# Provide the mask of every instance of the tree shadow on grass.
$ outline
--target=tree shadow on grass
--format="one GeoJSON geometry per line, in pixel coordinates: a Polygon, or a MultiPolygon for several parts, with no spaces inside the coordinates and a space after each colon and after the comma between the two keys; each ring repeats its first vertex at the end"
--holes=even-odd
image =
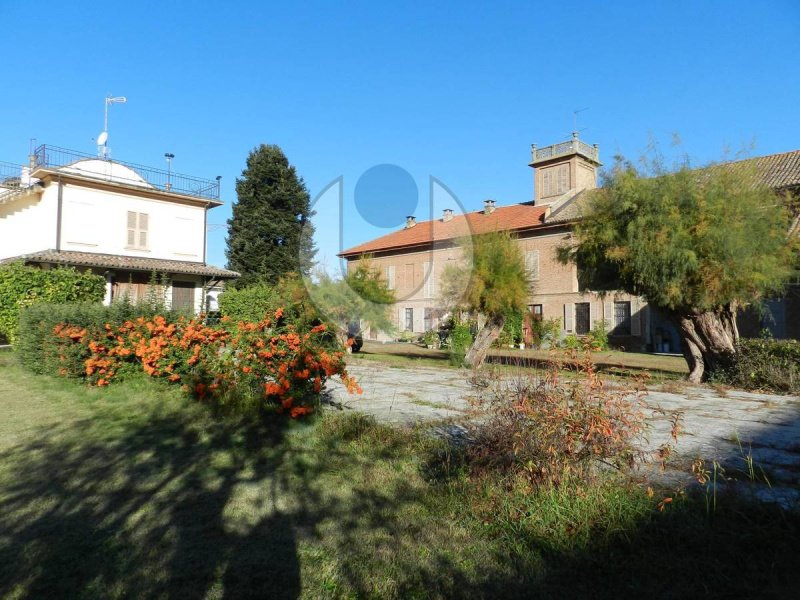
{"type": "Polygon", "coordinates": [[[138,415],[91,419],[42,428],[0,456],[0,596],[20,598],[85,598],[144,597],[185,598],[408,597],[520,598],[525,597],[617,598],[626,597],[776,597],[797,587],[799,518],[769,509],[754,509],[735,503],[723,505],[712,519],[695,505],[659,513],[653,510],[613,535],[601,529],[579,549],[554,548],[547,536],[530,535],[516,522],[504,534],[496,523],[478,523],[464,497],[449,498],[444,476],[421,477],[419,441],[357,415],[330,427],[324,420],[306,447],[303,435],[314,428],[287,422],[213,421],[176,406],[138,415]]]}
{"type": "Polygon", "coordinates": [[[275,473],[285,459],[282,428],[260,424],[222,423],[202,427],[175,414],[154,414],[119,433],[105,434],[91,420],[43,429],[37,433],[37,441],[13,447],[0,455],[7,484],[0,495],[0,595],[23,598],[155,596],[181,598],[218,597],[298,597],[300,589],[300,573],[291,515],[283,514],[276,499],[281,484],[275,473]],[[252,484],[259,490],[258,501],[250,502],[239,488],[252,484]],[[262,486],[272,486],[268,493],[262,493],[262,486]]]}

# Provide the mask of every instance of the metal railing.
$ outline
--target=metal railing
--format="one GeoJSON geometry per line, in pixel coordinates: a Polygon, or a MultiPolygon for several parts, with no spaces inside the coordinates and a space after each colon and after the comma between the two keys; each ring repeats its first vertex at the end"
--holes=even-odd
{"type": "Polygon", "coordinates": [[[545,147],[537,148],[536,145],[532,145],[531,150],[532,162],[544,160],[564,155],[578,153],[592,160],[599,162],[599,149],[597,145],[590,145],[576,138],[574,139],[545,147]]]}
{"type": "Polygon", "coordinates": [[[208,180],[127,162],[112,160],[85,153],[48,145],[41,145],[34,152],[34,168],[62,169],[82,176],[141,187],[145,186],[172,193],[219,201],[220,193],[220,180],[208,180]],[[94,168],[82,168],[78,163],[89,160],[106,162],[108,167],[101,172],[94,168]],[[118,169],[114,170],[113,165],[119,165],[133,171],[138,178],[133,177],[118,169]]]}
{"type": "Polygon", "coordinates": [[[0,162],[0,188],[9,189],[19,189],[21,186],[21,180],[23,169],[21,165],[5,162],[0,162]]]}

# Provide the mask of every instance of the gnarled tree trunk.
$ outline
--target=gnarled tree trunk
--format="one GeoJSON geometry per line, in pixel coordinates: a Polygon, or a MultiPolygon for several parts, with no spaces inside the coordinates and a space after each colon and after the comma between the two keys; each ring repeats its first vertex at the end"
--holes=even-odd
{"type": "Polygon", "coordinates": [[[736,321],[736,308],[732,305],[727,305],[715,311],[680,313],[674,315],[683,346],[683,353],[689,368],[688,381],[698,383],[707,379],[709,375],[715,371],[730,366],[734,358],[739,337],[736,321]]]}
{"type": "Polygon", "coordinates": [[[466,354],[464,361],[465,365],[471,368],[475,368],[482,364],[488,351],[492,344],[498,337],[501,332],[505,322],[505,317],[501,315],[490,317],[487,321],[483,328],[479,331],[472,345],[466,354]]]}

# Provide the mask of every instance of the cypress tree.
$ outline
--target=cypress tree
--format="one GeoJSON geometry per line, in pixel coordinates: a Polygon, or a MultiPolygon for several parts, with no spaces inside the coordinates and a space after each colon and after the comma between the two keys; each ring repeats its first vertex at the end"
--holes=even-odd
{"type": "Polygon", "coordinates": [[[316,250],[313,244],[313,226],[310,220],[314,213],[310,207],[310,195],[304,183],[279,146],[262,144],[250,152],[241,178],[236,181],[237,200],[232,207],[232,216],[228,221],[229,230],[226,253],[229,268],[240,272],[242,276],[236,283],[236,287],[244,287],[255,282],[277,283],[282,276],[292,272],[306,274],[311,268],[316,250]]]}

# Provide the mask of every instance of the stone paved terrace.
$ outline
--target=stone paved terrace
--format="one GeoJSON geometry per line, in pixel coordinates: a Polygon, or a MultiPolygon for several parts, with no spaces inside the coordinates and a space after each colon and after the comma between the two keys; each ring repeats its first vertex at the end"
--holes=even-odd
{"type": "MultiPolygon", "coordinates": [[[[654,472],[652,476],[664,485],[675,486],[691,483],[690,464],[696,458],[719,462],[729,474],[742,478],[747,470],[746,456],[751,456],[758,474],[763,470],[771,484],[757,489],[757,495],[787,504],[800,503],[800,397],[718,390],[703,386],[676,386],[680,391],[670,392],[649,390],[646,402],[669,411],[680,411],[683,415],[683,428],[667,473],[654,472]]],[[[450,419],[456,424],[466,418],[467,398],[474,393],[464,371],[421,367],[401,368],[376,363],[367,365],[350,365],[349,370],[359,381],[364,394],[350,396],[339,382],[331,381],[328,386],[331,402],[345,410],[358,410],[373,415],[380,421],[396,425],[410,425],[422,422],[450,419]]],[[[652,412],[649,417],[652,428],[649,437],[649,447],[654,448],[670,438],[671,423],[668,416],[652,412]]]]}

